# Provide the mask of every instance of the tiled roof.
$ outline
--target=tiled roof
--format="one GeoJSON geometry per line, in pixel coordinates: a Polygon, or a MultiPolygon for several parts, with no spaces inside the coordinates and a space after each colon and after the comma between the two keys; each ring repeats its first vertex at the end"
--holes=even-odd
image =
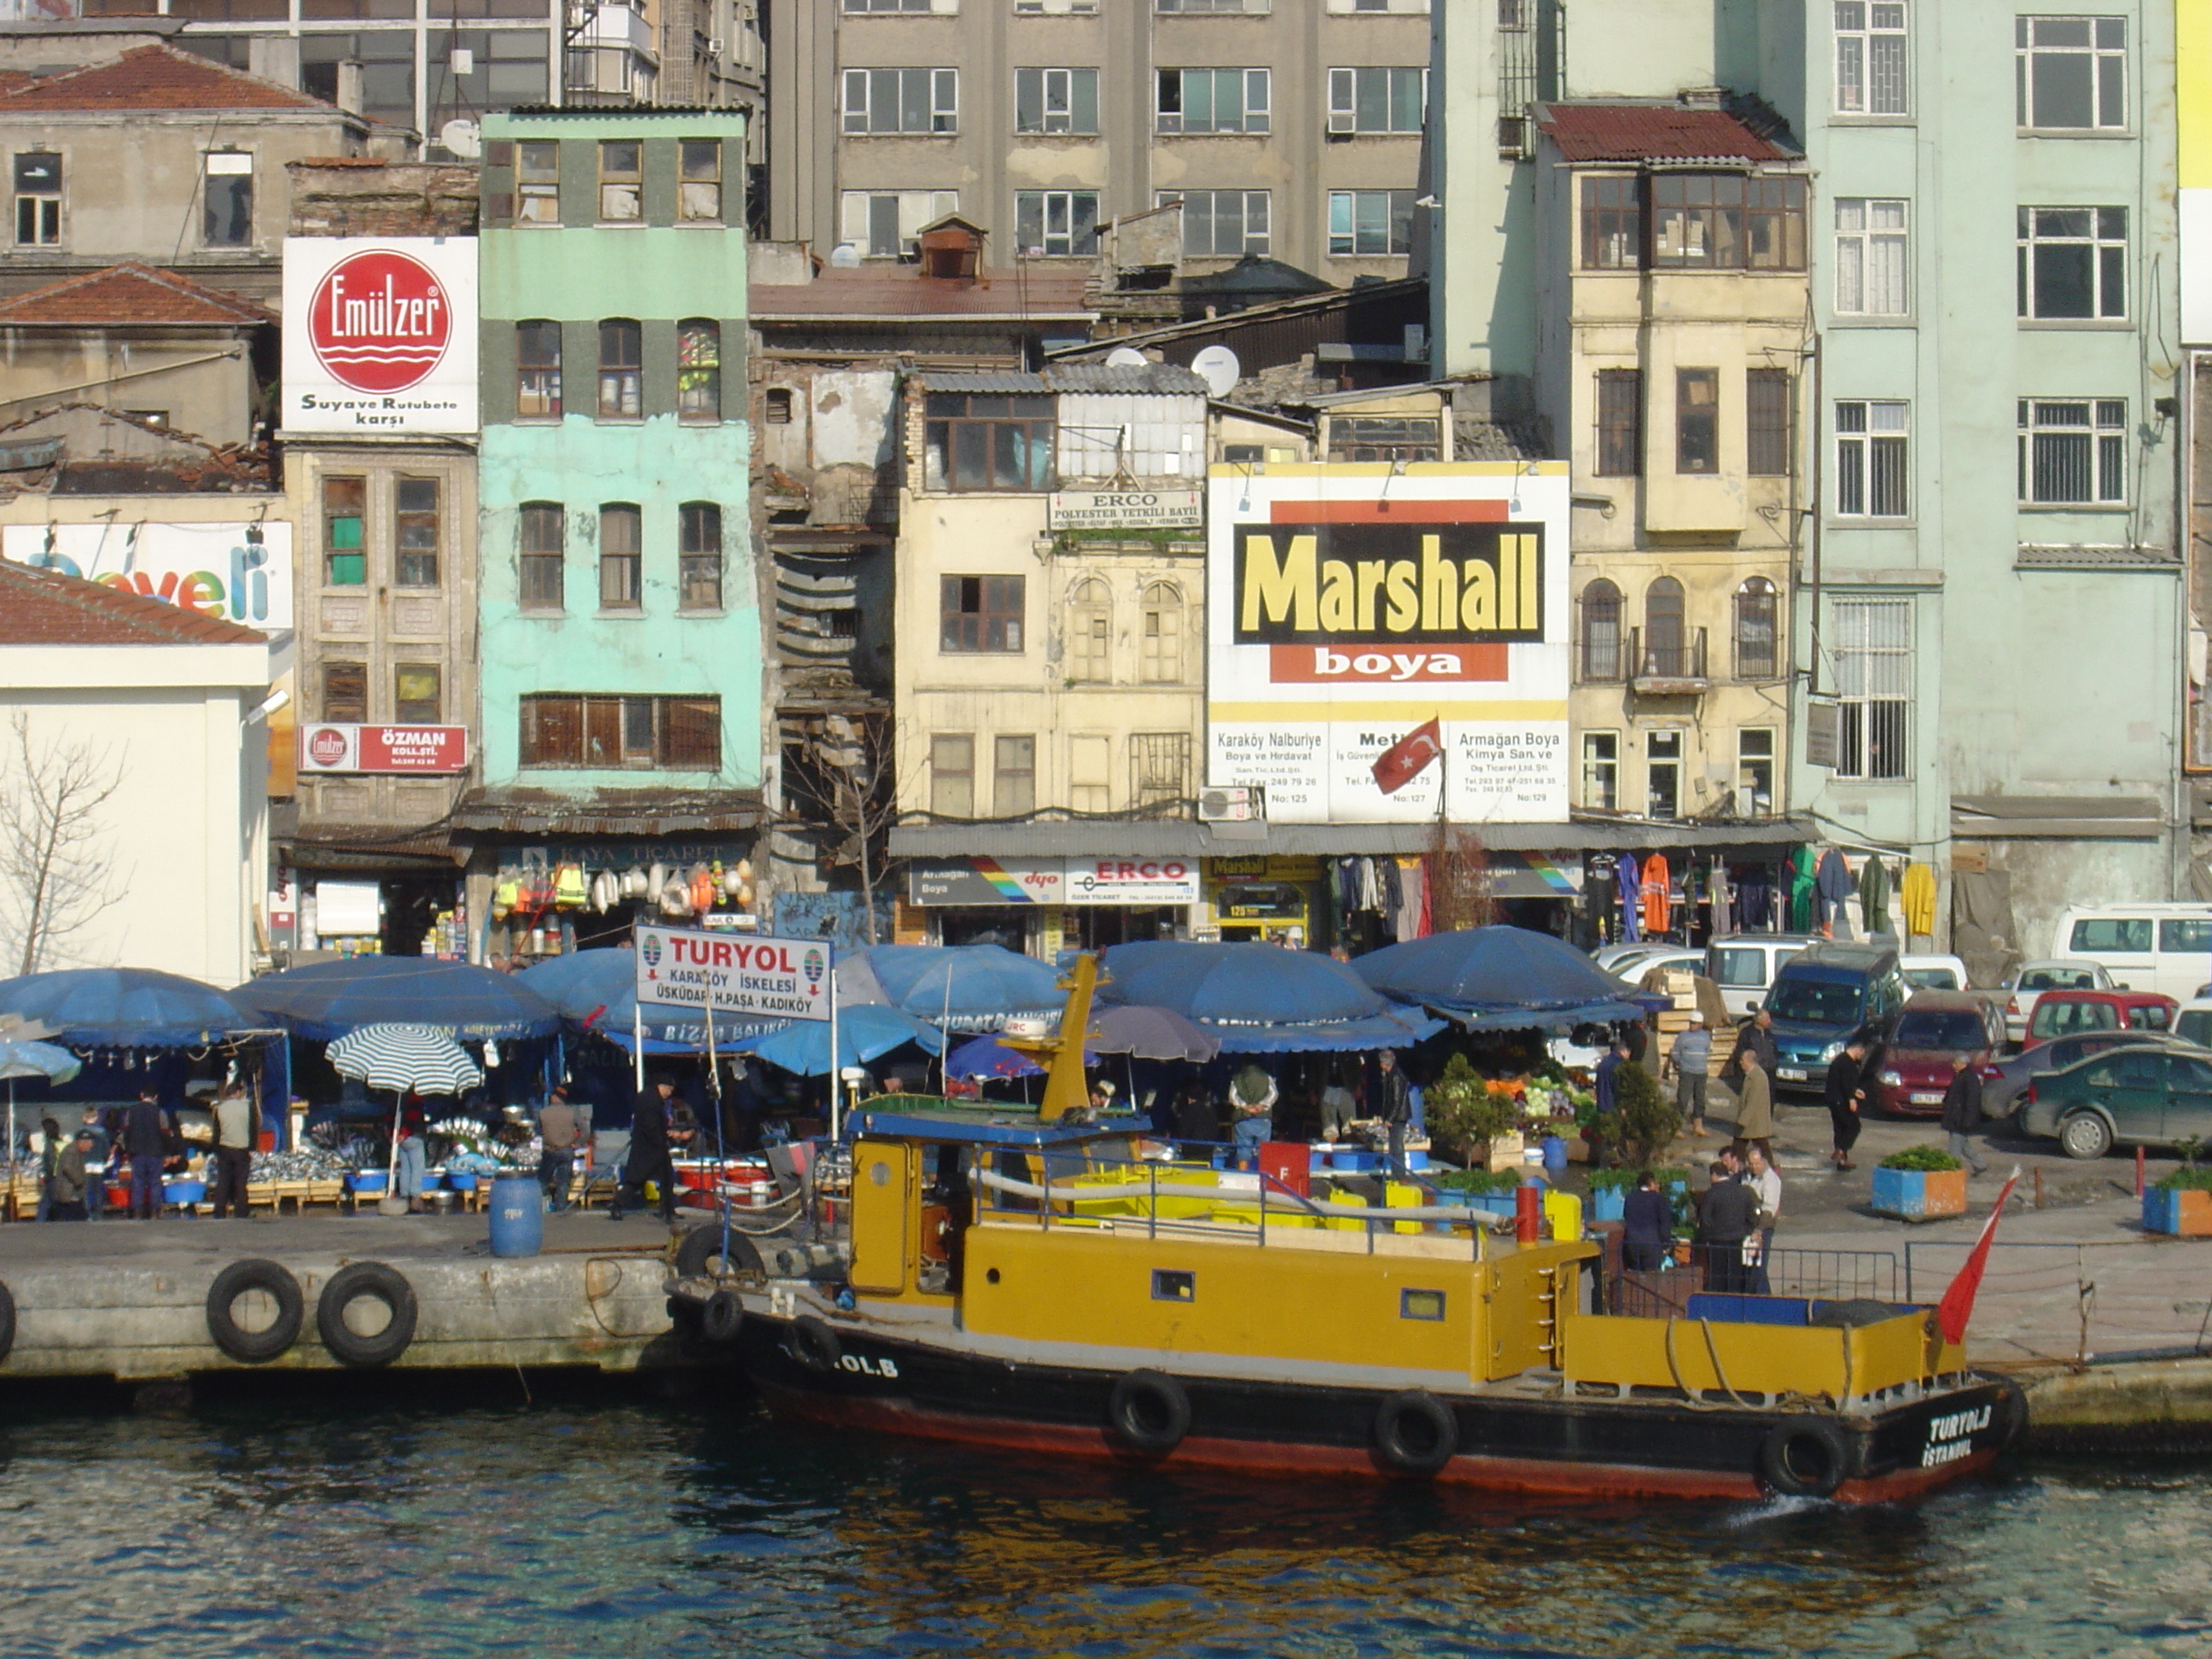
{"type": "Polygon", "coordinates": [[[125,112],[194,109],[301,109],[337,114],[335,106],[276,82],[232,70],[201,57],[159,45],[131,50],[112,59],[34,80],[0,96],[0,109],[10,113],[28,111],[125,112]]]}
{"type": "Polygon", "coordinates": [[[169,325],[236,326],[276,323],[276,314],[253,301],[136,263],[128,263],[75,276],[0,301],[0,325],[106,326],[131,324],[169,325]]]}
{"type": "Polygon", "coordinates": [[[4,95],[29,84],[38,77],[26,71],[7,69],[0,69],[0,95],[4,95]]]}
{"type": "Polygon", "coordinates": [[[237,624],[100,583],[0,560],[0,646],[267,644],[264,635],[237,624]]]}
{"type": "Polygon", "coordinates": [[[1668,104],[1559,104],[1540,106],[1539,126],[1569,162],[1599,161],[1613,161],[1722,160],[1751,162],[1799,159],[1723,110],[1668,104]]]}
{"type": "Polygon", "coordinates": [[[749,313],[755,317],[804,316],[922,317],[964,315],[1013,317],[1089,315],[1091,308],[1083,302],[1089,270],[1063,273],[986,271],[978,283],[921,277],[909,266],[883,270],[829,268],[807,284],[756,284],[749,290],[749,313]]]}

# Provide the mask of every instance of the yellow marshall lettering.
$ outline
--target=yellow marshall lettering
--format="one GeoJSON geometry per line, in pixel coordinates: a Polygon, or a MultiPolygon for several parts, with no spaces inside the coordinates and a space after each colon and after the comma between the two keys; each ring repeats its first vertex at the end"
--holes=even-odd
{"type": "Polygon", "coordinates": [[[1536,568],[1536,538],[1531,535],[1522,535],[1517,538],[1520,545],[1522,610],[1521,627],[1525,629],[1534,630],[1540,629],[1540,595],[1536,568]]]}
{"type": "Polygon", "coordinates": [[[1320,627],[1326,631],[1349,633],[1357,626],[1353,572],[1350,562],[1332,560],[1322,562],[1320,611],[1320,627]]]}
{"type": "Polygon", "coordinates": [[[1409,631],[1416,626],[1419,611],[1416,592],[1416,565],[1409,560],[1392,562],[1389,568],[1386,589],[1387,603],[1386,626],[1390,631],[1401,633],[1409,631]]]}
{"type": "Polygon", "coordinates": [[[1421,629],[1431,633],[1451,630],[1459,609],[1459,575],[1456,562],[1441,556],[1441,536],[1428,533],[1421,538],[1421,629]]]}
{"type": "Polygon", "coordinates": [[[1469,632],[1496,630],[1498,615],[1495,573],[1488,562],[1470,559],[1466,565],[1466,583],[1461,607],[1462,627],[1469,632]]]}
{"type": "Polygon", "coordinates": [[[1291,537],[1281,561],[1278,562],[1273,537],[1253,536],[1247,542],[1247,563],[1242,629],[1255,633],[1261,628],[1263,606],[1267,622],[1279,622],[1289,612],[1295,629],[1311,632],[1316,626],[1316,537],[1304,535],[1291,537]]]}
{"type": "Polygon", "coordinates": [[[1386,578],[1387,561],[1361,561],[1358,567],[1358,628],[1364,634],[1372,634],[1376,626],[1376,594],[1386,578]]]}

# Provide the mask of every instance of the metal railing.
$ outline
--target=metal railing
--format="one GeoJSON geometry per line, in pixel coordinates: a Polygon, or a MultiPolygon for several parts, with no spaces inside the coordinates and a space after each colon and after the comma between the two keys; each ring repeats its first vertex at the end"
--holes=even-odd
{"type": "Polygon", "coordinates": [[[1618,1243],[1608,1247],[1604,1303],[1607,1313],[1639,1317],[1683,1316],[1692,1296],[1707,1291],[1832,1301],[1866,1299],[1893,1304],[1899,1301],[1899,1258],[1892,1252],[1773,1249],[1758,1267],[1743,1262],[1739,1253],[1723,1259],[1692,1246],[1689,1261],[1659,1271],[1631,1271],[1620,1267],[1618,1243]]]}
{"type": "Polygon", "coordinates": [[[1631,629],[1629,664],[1633,679],[1704,679],[1707,678],[1707,631],[1701,628],[1672,638],[1652,636],[1648,639],[1645,629],[1631,629]]]}
{"type": "MultiPolygon", "coordinates": [[[[1969,1347],[1977,1360],[2060,1363],[2078,1365],[2133,1357],[2175,1357],[2212,1352],[2212,1285],[2191,1246],[2138,1237],[2091,1243],[1996,1240],[1985,1266],[1969,1332],[1969,1347]]],[[[1906,1297],[1937,1301],[1964,1263],[1973,1240],[1906,1241],[1905,1284],[1906,1297]]]]}

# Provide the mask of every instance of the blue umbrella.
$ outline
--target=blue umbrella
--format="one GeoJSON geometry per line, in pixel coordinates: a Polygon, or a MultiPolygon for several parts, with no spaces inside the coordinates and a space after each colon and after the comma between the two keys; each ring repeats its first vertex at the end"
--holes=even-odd
{"type": "Polygon", "coordinates": [[[1103,957],[1109,979],[1103,994],[1114,1003],[1163,1007],[1182,1016],[1219,1041],[1225,1053],[1358,1051],[1410,1046],[1443,1027],[1443,1023],[1382,996],[1343,963],[1319,952],[1292,951],[1266,945],[1148,941],[1111,947],[1103,957]]]}
{"type": "Polygon", "coordinates": [[[331,1041],[362,1025],[383,1024],[417,1024],[471,1039],[507,1039],[550,1035],[558,1029],[559,1017],[552,1006],[518,978],[470,964],[420,957],[366,956],[301,967],[250,981],[231,993],[239,1003],[307,1040],[331,1041]]]}
{"type": "Polygon", "coordinates": [[[63,1043],[76,1048],[163,1048],[207,1044],[225,1034],[266,1030],[270,1022],[215,988],[185,977],[156,970],[120,968],[48,971],[0,981],[0,1012],[38,1023],[63,1043]]]}
{"type": "MultiPolygon", "coordinates": [[[[577,1029],[598,1033],[629,1048],[634,1043],[640,1006],[635,994],[635,953],[629,949],[605,948],[574,951],[530,968],[514,977],[551,1004],[564,1020],[577,1029]]],[[[646,1052],[663,1054],[702,1053],[706,1037],[705,1010],[647,1001],[642,1008],[646,1052]]],[[[714,1020],[717,1049],[731,1048],[738,1039],[779,1028],[785,1022],[717,1009],[714,1020]]]]}
{"type": "MultiPolygon", "coordinates": [[[[839,1011],[837,1069],[866,1063],[908,1042],[916,1042],[932,1054],[942,1051],[945,1039],[933,1027],[896,1009],[866,1006],[839,1011]]],[[[827,1022],[791,1021],[779,1030],[739,1040],[733,1048],[799,1075],[821,1075],[830,1071],[830,1026],[827,1022]]]]}
{"type": "Polygon", "coordinates": [[[979,1031],[1002,1029],[1010,1018],[1059,1014],[1066,999],[1052,966],[992,944],[967,946],[878,945],[858,953],[893,1006],[950,1030],[979,1031]]]}
{"type": "MultiPolygon", "coordinates": [[[[988,1034],[975,1037],[947,1055],[944,1067],[946,1077],[963,1079],[1010,1079],[1043,1075],[1047,1069],[1028,1054],[1004,1045],[996,1036],[988,1034]]],[[[1085,1064],[1097,1064],[1097,1054],[1085,1051],[1085,1064]]]]}
{"type": "Polygon", "coordinates": [[[1552,935],[1508,925],[1438,933],[1390,946],[1358,958],[1350,965],[1367,983],[1385,996],[1437,1009],[1470,1025],[1492,1029],[1549,1027],[1567,1030],[1582,1024],[1604,1024],[1643,1018],[1649,1007],[1671,1006],[1666,998],[1650,998],[1596,968],[1582,952],[1552,935]]]}

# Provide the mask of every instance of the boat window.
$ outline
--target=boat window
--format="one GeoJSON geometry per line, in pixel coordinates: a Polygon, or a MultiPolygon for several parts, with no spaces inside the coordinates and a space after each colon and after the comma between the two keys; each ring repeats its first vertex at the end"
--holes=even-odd
{"type": "Polygon", "coordinates": [[[1441,1322],[1445,1316],[1445,1293],[1440,1291],[1406,1289],[1401,1291],[1401,1316],[1403,1319],[1441,1322]]]}
{"type": "Polygon", "coordinates": [[[1152,1293],[1153,1299],[1188,1303],[1194,1301],[1194,1272],[1176,1270],[1154,1270],[1152,1276],[1152,1293]]]}

